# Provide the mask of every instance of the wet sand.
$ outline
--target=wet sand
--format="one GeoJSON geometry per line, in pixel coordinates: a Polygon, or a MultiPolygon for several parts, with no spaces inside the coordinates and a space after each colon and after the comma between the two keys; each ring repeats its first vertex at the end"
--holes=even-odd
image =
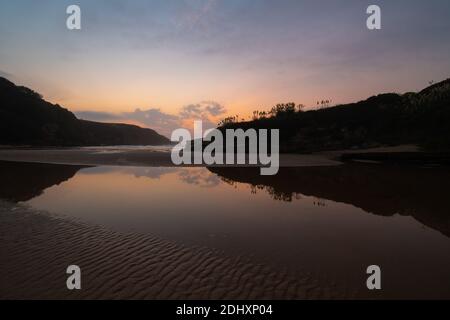
{"type": "Polygon", "coordinates": [[[286,270],[275,269],[244,256],[228,256],[216,249],[188,246],[143,234],[128,234],[115,232],[99,226],[84,224],[74,220],[56,217],[44,212],[33,211],[25,206],[17,205],[7,202],[0,202],[0,299],[309,299],[353,297],[351,293],[342,294],[337,291],[334,285],[313,278],[307,274],[290,273],[286,270]],[[80,264],[82,276],[82,290],[70,291],[66,289],[66,267],[72,264],[80,264]]]}

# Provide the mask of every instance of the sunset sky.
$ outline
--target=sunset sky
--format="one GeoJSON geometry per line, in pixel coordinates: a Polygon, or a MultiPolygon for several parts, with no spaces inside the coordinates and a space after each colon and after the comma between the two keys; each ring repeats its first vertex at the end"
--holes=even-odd
{"type": "Polygon", "coordinates": [[[0,1],[0,75],[18,84],[25,85],[43,94],[45,99],[60,104],[86,119],[104,121],[122,121],[149,126],[168,136],[173,128],[184,125],[194,118],[202,118],[212,124],[228,115],[250,116],[254,109],[268,109],[275,103],[293,101],[314,107],[316,100],[332,99],[333,103],[352,102],[378,93],[416,91],[428,85],[429,80],[439,81],[450,77],[450,0],[345,1],[257,0],[88,0],[74,1],[52,0],[0,1]],[[66,6],[77,3],[82,9],[82,30],[72,32],[66,28],[66,6]],[[366,9],[369,4],[378,4],[382,10],[382,31],[369,31],[366,27],[366,9]]]}

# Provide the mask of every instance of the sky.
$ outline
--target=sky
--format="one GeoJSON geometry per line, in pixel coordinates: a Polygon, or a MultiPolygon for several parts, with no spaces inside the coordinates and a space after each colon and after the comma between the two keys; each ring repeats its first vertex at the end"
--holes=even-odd
{"type": "Polygon", "coordinates": [[[0,0],[0,75],[18,84],[27,86],[41,93],[45,99],[68,108],[81,118],[90,120],[133,123],[153,128],[167,136],[178,126],[191,127],[193,119],[202,119],[212,127],[222,118],[231,115],[248,118],[254,110],[265,110],[277,103],[291,101],[313,107],[318,100],[329,99],[334,104],[358,101],[379,93],[417,91],[427,86],[430,81],[439,81],[450,77],[450,0],[397,0],[393,1],[339,0],[118,0],[18,0],[12,1],[0,0]],[[366,26],[366,9],[372,3],[381,7],[382,30],[368,30],[366,26]],[[66,25],[66,7],[73,4],[81,7],[81,30],[67,30],[66,25]]]}

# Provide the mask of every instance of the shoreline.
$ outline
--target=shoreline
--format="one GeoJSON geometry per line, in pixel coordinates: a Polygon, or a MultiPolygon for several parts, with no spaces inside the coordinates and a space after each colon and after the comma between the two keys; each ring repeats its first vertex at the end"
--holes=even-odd
{"type": "MultiPolygon", "coordinates": [[[[0,161],[58,164],[89,166],[129,166],[152,167],[253,167],[258,167],[262,165],[212,165],[200,164],[176,165],[172,163],[170,152],[167,146],[122,146],[53,148],[21,147],[12,147],[0,146],[0,161]]],[[[381,147],[366,149],[352,149],[318,152],[309,154],[279,153],[279,167],[309,167],[342,165],[347,162],[364,162],[377,164],[382,163],[417,164],[450,164],[450,155],[446,153],[430,153],[424,152],[414,145],[401,145],[390,147],[381,147]]]]}
{"type": "MultiPolygon", "coordinates": [[[[204,167],[208,166],[204,164],[196,165],[176,165],[172,163],[170,152],[164,151],[139,149],[131,150],[125,150],[118,148],[115,151],[113,147],[109,150],[102,148],[97,148],[93,147],[88,149],[75,149],[71,148],[67,149],[0,149],[0,161],[39,163],[79,165],[90,166],[144,166],[167,167],[204,167]]],[[[305,155],[293,154],[280,154],[280,167],[336,166],[341,164],[341,162],[321,154],[309,154],[305,155]]],[[[258,165],[232,165],[235,167],[260,166],[258,165]]],[[[213,165],[212,167],[229,166],[227,165],[213,165]]]]}

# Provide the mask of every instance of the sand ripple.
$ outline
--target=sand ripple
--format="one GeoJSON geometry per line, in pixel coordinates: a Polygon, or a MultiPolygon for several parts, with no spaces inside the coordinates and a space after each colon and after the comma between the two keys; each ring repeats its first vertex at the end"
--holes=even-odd
{"type": "Polygon", "coordinates": [[[342,297],[333,285],[326,285],[308,275],[294,273],[277,269],[242,256],[228,256],[219,250],[203,247],[186,246],[166,240],[140,234],[125,234],[71,220],[33,211],[28,208],[2,202],[0,208],[0,298],[5,299],[182,299],[293,299],[342,297]],[[66,289],[66,267],[72,264],[80,265],[82,272],[82,290],[70,291],[66,289]]]}

